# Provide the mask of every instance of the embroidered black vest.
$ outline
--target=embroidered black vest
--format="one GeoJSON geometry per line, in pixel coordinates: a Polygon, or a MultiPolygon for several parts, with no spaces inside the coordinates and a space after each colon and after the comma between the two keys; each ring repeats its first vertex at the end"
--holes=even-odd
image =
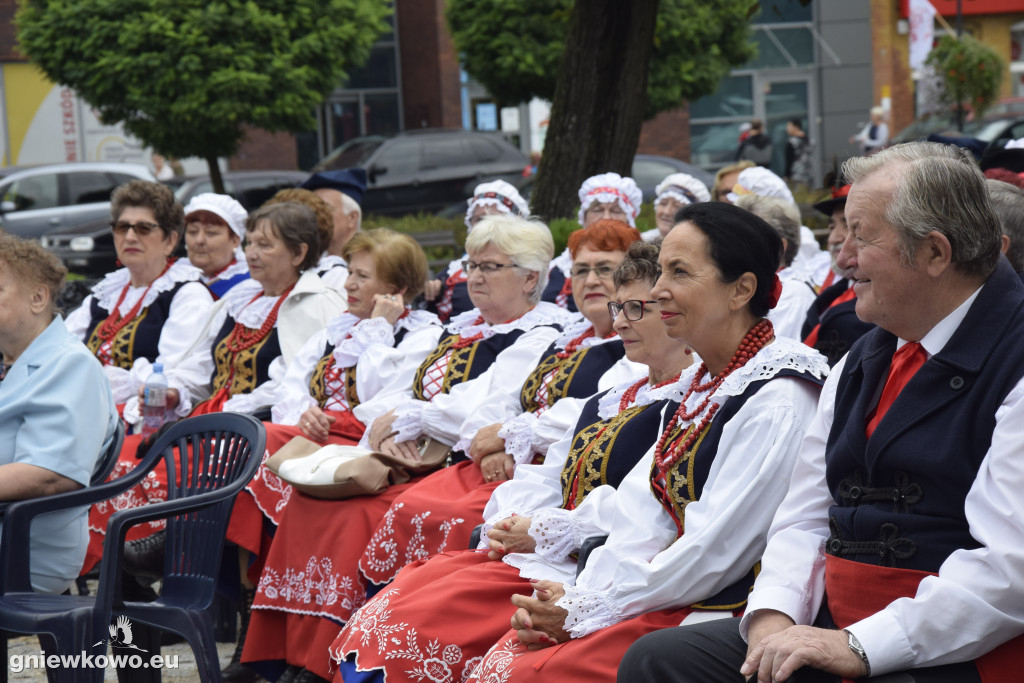
{"type": "Polygon", "coordinates": [[[821,325],[814,348],[827,357],[830,367],[834,366],[849,350],[855,341],[875,327],[873,324],[860,321],[855,312],[856,298],[830,307],[831,303],[848,289],[849,280],[844,278],[837,281],[821,292],[817,297],[809,310],[801,332],[801,338],[805,340],[817,324],[821,325]]]}
{"type": "MultiPolygon", "coordinates": [[[[676,524],[679,537],[685,533],[685,508],[689,503],[699,499],[713,463],[718,455],[718,449],[724,427],[739,411],[752,396],[769,382],[779,378],[797,377],[820,386],[823,382],[812,374],[785,368],[771,378],[751,383],[742,394],[727,398],[688,452],[682,455],[666,473],[664,481],[659,477],[656,461],[651,467],[651,490],[655,497],[672,517],[676,524]]],[[[743,606],[760,570],[760,561],[743,578],[708,599],[692,605],[692,609],[715,610],[734,610],[743,606]]],[[[663,448],[667,450],[678,441],[685,438],[694,425],[676,426],[666,439],[663,448]]],[[[666,408],[661,428],[663,431],[680,405],[676,402],[671,402],[666,408]]]]}
{"type": "Polygon", "coordinates": [[[624,343],[616,339],[597,345],[578,349],[566,358],[559,358],[559,350],[554,343],[545,352],[538,364],[525,381],[520,396],[523,412],[535,412],[542,408],[549,408],[563,397],[583,398],[594,395],[598,390],[598,383],[602,375],[624,356],[624,343]],[[554,376],[545,384],[545,377],[554,372],[554,376]]]}
{"type": "Polygon", "coordinates": [[[603,392],[592,397],[585,403],[575,427],[575,434],[560,478],[563,492],[563,508],[570,510],[579,506],[587,495],[601,485],[617,486],[638,461],[654,445],[660,434],[661,411],[666,402],[662,400],[643,406],[631,406],[605,421],[598,414],[600,399],[608,392],[603,392]]]}
{"type": "MultiPolygon", "coordinates": [[[[321,358],[315,367],[310,383],[310,396],[316,400],[319,408],[323,409],[331,395],[328,391],[326,380],[326,372],[336,347],[328,342],[321,358]]],[[[345,397],[350,411],[360,403],[356,384],[357,379],[357,364],[344,369],[344,385],[345,397]]],[[[395,346],[399,345],[404,338],[407,329],[403,327],[394,336],[395,346]]]]}
{"type": "Polygon", "coordinates": [[[436,300],[427,303],[426,310],[437,315],[442,323],[446,323],[451,319],[466,311],[472,310],[474,306],[468,294],[468,284],[465,280],[455,283],[451,289],[451,309],[446,315],[438,309],[438,304],[446,295],[447,289],[446,284],[448,277],[448,269],[443,269],[437,278],[441,283],[441,291],[436,300]]]}
{"type": "MultiPolygon", "coordinates": [[[[154,363],[159,355],[159,342],[163,327],[169,317],[171,305],[176,294],[187,282],[175,283],[174,288],[159,293],[153,303],[139,311],[137,315],[120,329],[111,342],[110,354],[115,367],[130,369],[137,358],[145,358],[154,363]]],[[[102,343],[96,334],[97,327],[112,313],[101,307],[94,297],[91,302],[90,311],[91,316],[86,338],[88,348],[97,356],[102,343]]]]}
{"type": "Polygon", "coordinates": [[[225,342],[235,325],[235,320],[229,316],[215,338],[213,349],[215,366],[211,382],[215,392],[227,386],[231,396],[250,393],[258,386],[269,379],[269,368],[272,361],[281,355],[277,327],[272,328],[265,338],[237,353],[230,353],[225,342]]]}
{"type": "MultiPolygon", "coordinates": [[[[542,294],[541,300],[558,305],[557,298],[566,282],[566,277],[559,267],[552,267],[549,272],[549,280],[542,294]]],[[[577,312],[577,308],[574,299],[570,293],[567,298],[565,308],[571,312],[577,312]]]]}
{"type": "Polygon", "coordinates": [[[475,378],[487,370],[502,351],[509,347],[523,334],[524,330],[515,329],[503,334],[496,334],[487,339],[480,340],[461,348],[453,349],[454,344],[460,339],[460,335],[444,332],[437,346],[426,358],[417,370],[412,389],[414,399],[426,400],[424,392],[424,377],[432,365],[451,350],[452,354],[446,367],[441,392],[447,394],[453,386],[475,378]]]}
{"type": "Polygon", "coordinates": [[[953,550],[978,548],[965,518],[964,501],[991,442],[997,408],[1024,374],[1024,286],[1003,258],[943,350],[928,360],[905,386],[868,441],[865,432],[866,419],[876,404],[897,344],[895,336],[879,328],[861,338],[850,351],[837,387],[835,416],[826,447],[826,480],[835,503],[829,510],[831,534],[825,551],[851,560],[878,565],[935,572],[953,550]]]}

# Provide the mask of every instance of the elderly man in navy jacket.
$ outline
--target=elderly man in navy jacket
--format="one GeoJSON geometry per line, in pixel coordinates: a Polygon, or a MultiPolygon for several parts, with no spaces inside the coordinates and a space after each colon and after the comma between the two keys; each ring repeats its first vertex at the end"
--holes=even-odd
{"type": "Polygon", "coordinates": [[[823,681],[873,676],[892,681],[1018,681],[1024,673],[1024,391],[1024,287],[1000,251],[1000,232],[978,167],[956,148],[930,143],[912,143],[846,162],[844,173],[853,183],[845,209],[851,232],[838,259],[855,281],[858,317],[879,327],[861,338],[830,375],[792,478],[790,493],[775,517],[762,567],[742,621],[722,620],[652,634],[634,645],[620,667],[620,680],[734,681],[823,681]]]}

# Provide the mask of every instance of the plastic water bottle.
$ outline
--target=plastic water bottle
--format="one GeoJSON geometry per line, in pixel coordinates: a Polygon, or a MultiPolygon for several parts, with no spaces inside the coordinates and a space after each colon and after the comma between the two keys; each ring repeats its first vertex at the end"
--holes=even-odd
{"type": "Polygon", "coordinates": [[[162,363],[154,363],[153,372],[145,383],[142,409],[143,423],[141,434],[143,438],[147,438],[160,429],[164,422],[166,406],[166,396],[168,385],[167,379],[163,374],[163,368],[162,363]]]}

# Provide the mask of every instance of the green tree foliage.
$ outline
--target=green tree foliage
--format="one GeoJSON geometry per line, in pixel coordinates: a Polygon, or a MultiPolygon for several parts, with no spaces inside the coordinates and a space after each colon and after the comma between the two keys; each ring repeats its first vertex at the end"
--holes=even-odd
{"type": "MultiPolygon", "coordinates": [[[[562,62],[574,0],[519,0],[516,12],[510,12],[507,0],[449,0],[447,15],[453,37],[468,73],[504,104],[515,104],[536,97],[553,100],[562,62]]],[[[658,8],[653,54],[649,64],[646,111],[648,117],[712,92],[731,67],[744,63],[754,56],[754,47],[748,36],[749,15],[757,8],[757,0],[661,0],[658,8]]],[[[624,46],[609,45],[608,49],[614,51],[624,46]]]]}
{"type": "Polygon", "coordinates": [[[1002,78],[1003,63],[996,52],[967,34],[958,38],[951,35],[943,35],[936,43],[925,62],[934,68],[943,85],[940,95],[941,102],[962,112],[970,107],[979,118],[997,99],[1002,78]]]}
{"type": "Polygon", "coordinates": [[[70,87],[96,110],[105,123],[122,122],[127,131],[167,156],[200,156],[211,162],[211,173],[218,182],[215,158],[236,152],[247,125],[272,131],[303,131],[315,126],[314,109],[330,91],[344,81],[346,70],[363,64],[375,39],[386,27],[385,19],[391,10],[389,1],[381,0],[24,0],[16,16],[20,49],[54,81],[70,87]]]}

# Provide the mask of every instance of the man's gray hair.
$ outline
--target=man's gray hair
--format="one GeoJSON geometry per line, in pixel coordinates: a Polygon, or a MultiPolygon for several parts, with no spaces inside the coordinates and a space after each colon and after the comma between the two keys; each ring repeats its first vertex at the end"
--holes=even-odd
{"type": "Polygon", "coordinates": [[[897,233],[897,244],[904,262],[910,264],[917,246],[930,232],[937,231],[948,239],[952,249],[952,262],[965,274],[987,278],[997,265],[1000,251],[1000,230],[998,220],[990,204],[985,179],[969,152],[955,146],[926,142],[912,142],[891,147],[867,157],[854,157],[847,160],[842,167],[843,176],[854,184],[880,172],[889,174],[895,181],[891,200],[885,210],[884,217],[897,233]]]}
{"type": "Polygon", "coordinates": [[[341,202],[344,213],[348,215],[355,212],[358,216],[357,221],[357,230],[361,230],[362,211],[358,202],[348,195],[344,193],[341,193],[341,202]]]}
{"type": "Polygon", "coordinates": [[[799,250],[801,243],[800,229],[802,224],[799,209],[794,203],[780,198],[751,194],[739,196],[735,205],[758,216],[764,220],[776,230],[781,238],[787,242],[783,256],[783,265],[787,267],[791,265],[799,250]]]}
{"type": "Polygon", "coordinates": [[[1024,270],[1024,190],[1005,182],[987,178],[986,183],[992,207],[999,221],[1002,233],[1010,239],[1009,247],[1005,255],[1017,273],[1024,270]]]}

